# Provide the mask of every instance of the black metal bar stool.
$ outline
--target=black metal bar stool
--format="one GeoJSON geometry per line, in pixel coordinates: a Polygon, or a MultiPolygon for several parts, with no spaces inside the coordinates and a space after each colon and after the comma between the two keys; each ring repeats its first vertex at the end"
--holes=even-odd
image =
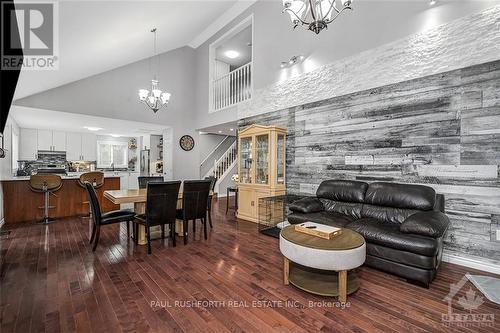
{"type": "Polygon", "coordinates": [[[37,208],[44,209],[44,218],[38,223],[47,224],[54,220],[49,218],[49,209],[55,208],[55,206],[50,206],[49,198],[50,194],[55,195],[54,192],[58,191],[62,186],[62,179],[59,175],[51,174],[39,174],[30,176],[29,186],[32,191],[44,194],[44,205],[37,208]]]}

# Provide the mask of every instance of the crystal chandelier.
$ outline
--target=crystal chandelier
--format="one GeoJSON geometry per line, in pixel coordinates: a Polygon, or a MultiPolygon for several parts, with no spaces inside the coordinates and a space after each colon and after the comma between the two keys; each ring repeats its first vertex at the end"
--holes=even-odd
{"type": "MultiPolygon", "coordinates": [[[[160,109],[168,104],[171,94],[166,92],[162,92],[158,85],[159,83],[155,73],[153,80],[151,80],[151,90],[143,89],[139,89],[139,97],[140,101],[147,105],[155,113],[160,109]]],[[[153,57],[156,56],[156,27],[150,31],[153,33],[154,37],[153,45],[154,53],[153,57]]],[[[159,57],[158,60],[158,69],[160,68],[159,63],[159,57]]]]}
{"type": "Polygon", "coordinates": [[[307,29],[319,34],[323,29],[327,28],[328,24],[332,22],[346,9],[351,9],[352,0],[283,0],[284,12],[288,12],[295,29],[298,25],[307,26],[307,29]]]}

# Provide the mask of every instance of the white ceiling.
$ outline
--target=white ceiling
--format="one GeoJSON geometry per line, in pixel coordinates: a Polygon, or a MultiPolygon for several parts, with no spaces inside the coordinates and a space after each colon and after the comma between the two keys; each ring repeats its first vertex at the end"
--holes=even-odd
{"type": "Polygon", "coordinates": [[[144,134],[160,134],[169,127],[150,123],[137,122],[110,118],[100,117],[71,113],[48,110],[18,106],[12,106],[10,113],[21,128],[47,129],[71,132],[94,133],[101,135],[117,135],[129,137],[136,136],[140,136],[144,134]],[[85,126],[102,128],[102,130],[91,132],[83,127],[85,126]]]}
{"type": "Polygon", "coordinates": [[[223,42],[216,50],[216,59],[237,67],[244,65],[251,61],[252,53],[252,47],[247,44],[252,42],[252,26],[249,26],[228,40],[223,42]],[[239,57],[232,59],[227,57],[225,54],[229,50],[233,50],[239,52],[239,57]]]}
{"type": "Polygon", "coordinates": [[[18,99],[140,60],[152,56],[152,37],[151,28],[156,27],[158,31],[158,53],[164,52],[187,45],[202,34],[222,15],[234,7],[237,0],[161,1],[87,1],[59,0],[59,71],[22,71],[19,80],[14,99],[18,99]]]}

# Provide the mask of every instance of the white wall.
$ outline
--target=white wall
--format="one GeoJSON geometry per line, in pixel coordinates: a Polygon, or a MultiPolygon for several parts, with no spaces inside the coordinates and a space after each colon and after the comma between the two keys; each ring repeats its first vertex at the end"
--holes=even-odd
{"type": "MultiPolygon", "coordinates": [[[[226,32],[250,15],[254,15],[254,34],[253,38],[254,56],[254,88],[264,90],[275,83],[297,77],[306,72],[312,72],[320,67],[400,39],[406,36],[418,33],[499,4],[499,0],[493,1],[470,0],[438,1],[436,6],[430,7],[428,1],[420,0],[408,1],[354,1],[354,11],[344,13],[324,31],[317,35],[299,27],[293,31],[288,14],[282,14],[282,1],[259,1],[207,41],[196,50],[197,78],[196,104],[198,128],[201,128],[238,119],[236,108],[208,114],[208,55],[209,45],[226,32]],[[295,66],[291,69],[280,69],[280,63],[299,53],[307,57],[307,66],[295,66]]],[[[329,79],[320,76],[320,80],[329,79]]]]}

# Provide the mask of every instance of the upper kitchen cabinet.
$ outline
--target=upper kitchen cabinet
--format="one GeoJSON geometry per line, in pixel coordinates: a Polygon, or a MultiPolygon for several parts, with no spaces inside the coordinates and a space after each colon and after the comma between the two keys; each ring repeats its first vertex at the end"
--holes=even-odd
{"type": "Polygon", "coordinates": [[[37,160],[37,152],[38,148],[37,139],[37,129],[32,129],[20,128],[20,141],[19,158],[22,160],[37,160]]]}
{"type": "Polygon", "coordinates": [[[41,130],[37,130],[38,150],[59,151],[66,151],[66,132],[61,131],[41,130]]]}
{"type": "Polygon", "coordinates": [[[96,161],[97,159],[97,135],[89,133],[84,133],[86,134],[82,134],[82,154],[83,160],[88,161],[96,161]]]}
{"type": "Polygon", "coordinates": [[[85,133],[66,133],[66,141],[67,161],[96,161],[97,157],[96,151],[97,145],[97,135],[93,134],[85,133]]]}

